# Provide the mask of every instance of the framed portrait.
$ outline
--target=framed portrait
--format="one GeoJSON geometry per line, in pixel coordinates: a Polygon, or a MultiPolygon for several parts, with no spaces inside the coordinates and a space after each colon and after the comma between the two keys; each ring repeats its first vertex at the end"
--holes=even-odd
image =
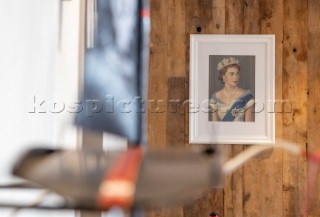
{"type": "Polygon", "coordinates": [[[189,129],[189,143],[220,144],[274,144],[275,140],[275,115],[274,111],[275,99],[275,35],[214,35],[198,34],[196,35],[190,35],[190,83],[189,118],[190,122],[189,129]]]}

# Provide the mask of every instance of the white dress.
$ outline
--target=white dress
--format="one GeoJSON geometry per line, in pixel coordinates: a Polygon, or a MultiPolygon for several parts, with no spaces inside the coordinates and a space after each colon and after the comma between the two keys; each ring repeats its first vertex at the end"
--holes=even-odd
{"type": "Polygon", "coordinates": [[[212,112],[217,112],[218,117],[220,121],[244,121],[245,116],[245,112],[248,108],[254,104],[254,99],[252,94],[249,89],[246,92],[234,100],[231,104],[227,104],[223,102],[216,97],[216,94],[213,94],[210,100],[209,105],[212,110],[212,112]]]}

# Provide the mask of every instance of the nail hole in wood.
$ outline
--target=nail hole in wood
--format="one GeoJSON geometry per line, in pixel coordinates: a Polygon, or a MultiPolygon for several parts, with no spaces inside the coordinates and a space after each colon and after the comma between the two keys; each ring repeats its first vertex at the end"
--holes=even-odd
{"type": "Polygon", "coordinates": [[[196,28],[197,32],[199,32],[200,33],[202,29],[200,28],[202,27],[198,27],[196,28]]]}

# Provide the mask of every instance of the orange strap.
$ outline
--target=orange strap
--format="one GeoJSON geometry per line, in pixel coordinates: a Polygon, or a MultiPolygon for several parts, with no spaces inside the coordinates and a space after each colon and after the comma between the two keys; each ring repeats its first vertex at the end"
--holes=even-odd
{"type": "Polygon", "coordinates": [[[120,154],[100,185],[97,200],[98,207],[103,209],[107,209],[113,206],[119,206],[125,208],[129,208],[132,204],[136,186],[136,183],[141,163],[143,151],[139,148],[133,148],[135,149],[130,149],[126,152],[120,154]]]}

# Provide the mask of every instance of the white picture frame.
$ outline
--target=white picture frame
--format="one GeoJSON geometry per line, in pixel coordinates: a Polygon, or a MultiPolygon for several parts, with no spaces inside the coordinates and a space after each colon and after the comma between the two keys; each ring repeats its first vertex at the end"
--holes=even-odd
{"type": "Polygon", "coordinates": [[[275,35],[224,35],[202,34],[190,34],[190,89],[189,112],[189,143],[212,144],[275,144],[275,114],[274,110],[275,100],[275,35]],[[248,86],[251,88],[241,87],[244,89],[250,89],[254,98],[254,121],[249,122],[241,121],[213,121],[211,117],[212,110],[209,105],[210,99],[213,97],[214,91],[219,89],[223,90],[223,86],[219,86],[217,82],[219,72],[216,65],[225,57],[233,57],[239,60],[240,70],[240,80],[238,85],[240,85],[241,79],[244,86],[248,86]],[[244,75],[248,76],[244,80],[244,75]]]}

